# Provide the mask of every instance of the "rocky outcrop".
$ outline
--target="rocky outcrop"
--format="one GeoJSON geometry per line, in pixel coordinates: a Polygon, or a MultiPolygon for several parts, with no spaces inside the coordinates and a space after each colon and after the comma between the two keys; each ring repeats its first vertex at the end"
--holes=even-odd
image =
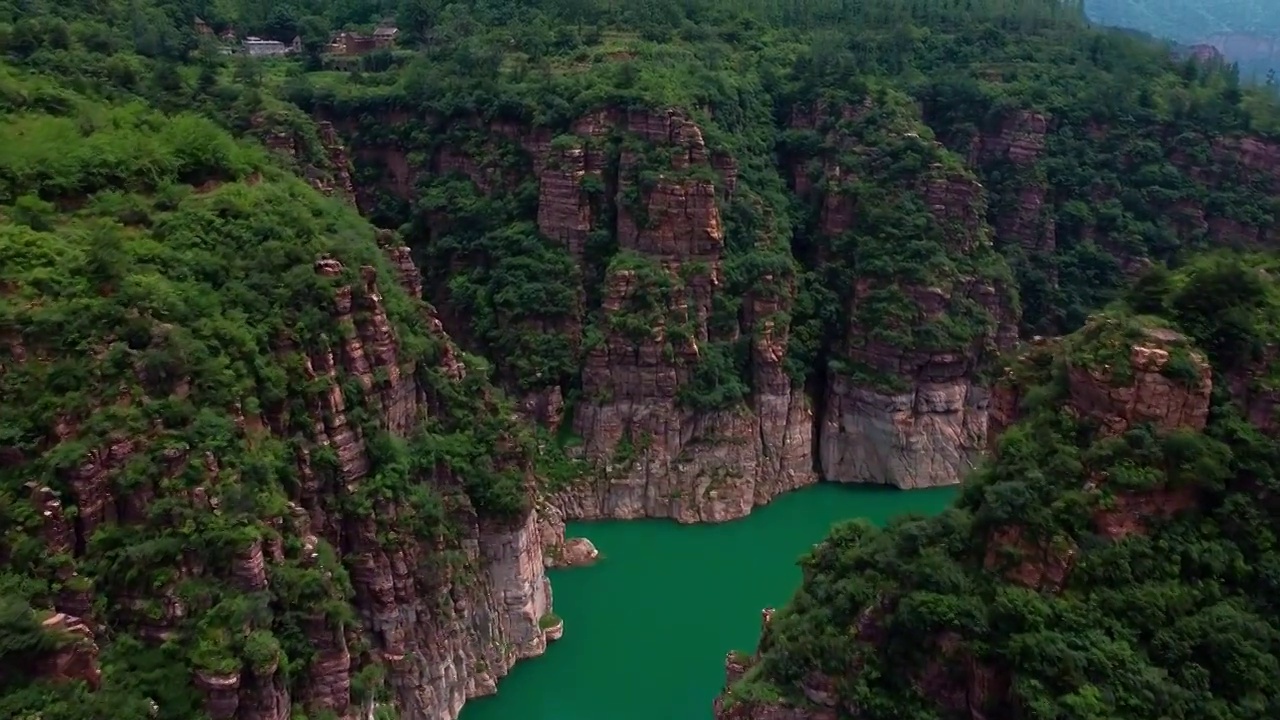
{"type": "MultiPolygon", "coordinates": [[[[707,149],[700,127],[679,111],[600,109],[570,122],[569,132],[554,137],[548,129],[498,122],[459,121],[458,127],[479,134],[466,152],[457,146],[425,158],[425,165],[405,170],[412,175],[461,173],[483,192],[512,186],[518,178],[491,160],[514,145],[522,151],[538,185],[536,224],[541,235],[564,248],[575,261],[591,272],[586,246],[591,233],[606,232],[617,238],[620,254],[632,261],[595,269],[604,275],[597,329],[603,341],[578,347],[589,315],[584,303],[574,319],[552,318],[521,321],[527,329],[569,338],[582,359],[581,393],[571,404],[560,386],[520,389],[519,407],[523,417],[552,427],[566,421],[583,440],[583,453],[599,470],[597,479],[557,494],[553,503],[569,518],[663,516],[685,521],[720,521],[740,517],[779,493],[814,481],[811,442],[814,423],[809,401],[782,371],[789,335],[785,320],[792,296],[784,278],[772,278],[746,301],[741,317],[716,324],[711,316],[718,297],[723,294],[724,233],[719,203],[735,191],[739,171],[733,157],[707,149]],[[693,409],[684,397],[705,354],[747,332],[753,333],[752,373],[756,390],[732,410],[693,409]],[[649,311],[648,327],[637,333],[632,317],[652,296],[661,296],[649,311]]],[[[470,319],[450,315],[447,293],[426,291],[441,308],[446,329],[458,337],[470,319]]]]}
{"type": "MultiPolygon", "coordinates": [[[[740,697],[735,686],[760,660],[759,652],[751,656],[736,652],[730,652],[725,659],[725,691],[712,703],[715,720],[836,720],[840,717],[829,689],[829,679],[815,675],[805,682],[804,700],[787,699],[770,692],[763,693],[764,697],[740,697]]],[[[762,612],[762,638],[767,635],[774,612],[774,608],[764,608],[762,612]]]]}
{"type": "Polygon", "coordinates": [[[99,649],[95,641],[94,633],[86,623],[79,618],[61,613],[57,613],[42,620],[42,631],[54,637],[57,647],[38,661],[37,674],[54,682],[83,682],[92,690],[97,690],[101,683],[101,672],[98,661],[99,649]]]}
{"type": "Polygon", "coordinates": [[[388,681],[403,715],[424,718],[454,718],[468,698],[497,692],[497,683],[519,659],[537,656],[545,650],[547,637],[539,621],[551,611],[551,590],[543,572],[544,563],[536,527],[536,517],[531,514],[524,522],[501,528],[476,526],[462,542],[460,550],[431,592],[419,601],[403,605],[398,601],[413,591],[414,580],[401,560],[389,566],[388,585],[370,588],[380,593],[367,615],[375,636],[381,639],[379,652],[388,669],[388,681]]]}
{"type": "Polygon", "coordinates": [[[1118,368],[1082,366],[1068,361],[1067,380],[1070,406],[1076,415],[1097,424],[1103,437],[1118,435],[1139,424],[1150,423],[1158,430],[1165,431],[1181,428],[1202,429],[1207,419],[1211,392],[1211,370],[1201,357],[1195,365],[1198,376],[1190,381],[1168,376],[1165,371],[1170,361],[1170,352],[1161,345],[1182,341],[1180,336],[1168,330],[1151,330],[1138,342],[1131,346],[1123,380],[1117,379],[1118,368]]]}
{"type": "Polygon", "coordinates": [[[254,131],[261,136],[263,143],[268,149],[286,156],[296,164],[300,175],[315,189],[328,196],[337,196],[354,205],[356,196],[352,173],[352,165],[345,146],[331,122],[317,121],[314,127],[314,136],[301,118],[287,117],[276,117],[266,114],[258,114],[251,121],[254,131]]]}
{"type": "Polygon", "coordinates": [[[958,483],[974,466],[984,449],[988,433],[989,391],[961,375],[938,374],[903,393],[885,393],[861,387],[843,377],[835,377],[828,392],[827,410],[822,431],[821,460],[824,476],[837,481],[891,484],[904,488],[928,487],[958,483]]]}
{"type": "MultiPolygon", "coordinates": [[[[543,570],[543,535],[536,510],[502,522],[485,519],[472,508],[455,480],[446,475],[434,481],[450,491],[458,541],[407,537],[390,545],[379,535],[402,524],[396,518],[407,511],[391,502],[380,503],[373,517],[340,517],[329,509],[318,483],[304,483],[299,503],[308,513],[300,531],[314,532],[342,548],[373,657],[384,665],[395,702],[405,717],[455,718],[466,699],[496,691],[496,683],[517,660],[541,654],[547,641],[538,621],[551,610],[551,590],[543,570]]],[[[340,374],[357,379],[378,411],[381,425],[394,435],[406,435],[437,402],[412,366],[402,365],[396,336],[388,321],[374,269],[363,267],[358,286],[337,285],[333,310],[339,325],[353,328],[338,352],[312,353],[307,362],[318,379],[324,379],[331,389],[321,395],[312,415],[325,421],[316,428],[317,446],[335,449],[337,481],[352,490],[367,478],[372,463],[363,429],[350,423],[344,397],[334,379],[340,374]]],[[[344,628],[316,619],[313,641],[319,658],[312,668],[305,705],[343,716],[352,712],[348,690],[354,662],[344,628]]],[[[400,281],[413,293],[420,282],[403,248],[388,247],[388,254],[400,270],[400,281]]],[[[445,342],[439,365],[446,376],[459,381],[466,372],[445,342]]],[[[318,274],[339,279],[345,272],[335,259],[322,259],[315,264],[318,274]]],[[[317,476],[304,460],[303,478],[317,476]]]]}
{"type": "MultiPolygon", "coordinates": [[[[583,399],[574,410],[574,429],[584,440],[585,454],[603,468],[602,478],[561,494],[555,500],[570,518],[666,516],[685,522],[727,520],[743,516],[781,492],[814,481],[809,453],[812,420],[807,401],[781,371],[788,330],[776,320],[789,301],[788,293],[750,297],[742,326],[756,331],[752,365],[759,383],[745,405],[727,410],[692,410],[682,396],[693,382],[693,373],[713,343],[734,339],[713,327],[712,314],[717,294],[725,292],[721,275],[725,250],[718,198],[733,192],[737,170],[731,159],[708,151],[698,126],[679,112],[597,112],[574,125],[586,148],[599,145],[599,137],[612,133],[639,140],[666,158],[658,162],[627,149],[620,152],[616,177],[601,178],[613,194],[619,247],[634,261],[630,266],[615,262],[606,277],[602,304],[604,341],[586,351],[582,375],[583,399]],[[643,313],[646,327],[625,329],[643,313]]],[[[552,222],[557,218],[581,219],[586,206],[581,194],[570,203],[558,174],[542,175],[544,199],[562,208],[538,214],[544,234],[569,238],[571,252],[584,224],[552,222]]],[[[606,164],[597,152],[567,153],[577,178],[599,177],[606,164]]]]}
{"type": "MultiPolygon", "coordinates": [[[[818,449],[822,477],[831,481],[881,483],[909,488],[958,483],[981,455],[987,439],[989,391],[977,378],[979,369],[998,351],[1010,348],[1016,338],[1017,311],[1002,280],[966,274],[911,281],[918,268],[905,268],[882,277],[864,276],[855,281],[844,339],[833,350],[839,361],[828,374],[823,394],[818,449]],[[967,338],[943,337],[927,329],[957,323],[957,316],[968,311],[974,332],[967,338]]],[[[872,103],[858,107],[797,109],[792,113],[792,127],[824,136],[823,187],[818,228],[830,244],[859,229],[871,207],[860,207],[856,192],[859,177],[878,168],[879,148],[863,146],[860,133],[886,120],[871,118],[872,103]],[[854,157],[861,165],[845,167],[836,159],[854,157]]],[[[904,178],[885,197],[866,198],[867,205],[919,203],[936,230],[934,236],[950,257],[982,258],[997,265],[986,220],[985,190],[972,177],[934,161],[921,173],[904,178]]],[[[895,125],[895,153],[942,159],[942,146],[895,125]]],[[[994,150],[1021,157],[1036,150],[1034,126],[994,150]]],[[[797,192],[812,191],[805,169],[795,168],[797,192]]],[[[903,116],[904,127],[919,127],[917,120],[903,116]]],[[[892,256],[893,247],[880,252],[892,256]]]]}
{"type": "MultiPolygon", "coordinates": [[[[736,192],[739,172],[735,158],[707,146],[702,129],[681,111],[604,108],[572,120],[565,134],[505,121],[454,120],[440,130],[465,134],[467,142],[436,148],[383,178],[406,200],[412,196],[403,177],[435,177],[449,172],[469,178],[480,192],[511,192],[520,180],[510,165],[514,147],[537,181],[536,225],[540,234],[563,248],[585,272],[577,318],[521,319],[533,331],[569,338],[581,362],[580,391],[568,396],[561,385],[519,389],[521,416],[549,426],[568,421],[597,470],[592,479],[556,495],[553,503],[571,518],[668,516],[687,523],[738,518],[780,493],[824,478],[841,481],[890,483],[910,487],[955,483],[986,444],[987,389],[973,378],[992,350],[1008,349],[1016,333],[1017,311],[1008,301],[1009,287],[981,272],[906,288],[920,312],[908,324],[944,323],[951,311],[974,303],[990,322],[978,336],[953,345],[909,347],[867,339],[871,325],[850,321],[840,353],[906,385],[900,392],[871,386],[856,373],[838,372],[806,393],[785,371],[794,291],[793,280],[776,273],[762,276],[742,300],[736,318],[715,317],[717,306],[735,301],[723,275],[727,252],[721,204],[736,192]],[[698,368],[744,336],[750,338],[749,390],[741,404],[721,409],[703,409],[689,397],[696,392],[698,368]],[[605,268],[586,248],[602,232],[617,240],[618,253],[605,268]]],[[[927,210],[950,254],[989,257],[991,245],[983,188],[943,156],[941,146],[920,138],[918,117],[893,128],[907,149],[917,144],[931,160],[928,169],[904,181],[902,188],[927,210]]],[[[838,238],[866,212],[838,187],[857,181],[856,169],[839,166],[835,152],[818,159],[824,170],[820,225],[824,237],[838,238]]],[[[1028,164],[1042,151],[1047,119],[1029,114],[986,143],[985,154],[1028,164]]],[[[829,130],[828,115],[845,124],[861,122],[876,105],[870,101],[856,107],[795,109],[793,126],[827,131],[830,148],[857,151],[857,138],[829,130]]],[[[470,320],[451,313],[448,292],[428,284],[426,292],[440,308],[446,329],[465,340],[470,320]]],[[[806,169],[813,157],[792,160],[797,193],[816,190],[806,169]]],[[[401,132],[394,127],[360,135],[382,138],[355,152],[392,152],[383,139],[401,132]]],[[[886,286],[887,280],[860,285],[852,308],[886,286]]],[[[447,216],[432,221],[429,233],[448,227],[447,216]]]]}
{"type": "MultiPolygon", "coordinates": [[[[1123,445],[1122,434],[1145,426],[1159,435],[1205,430],[1213,378],[1206,360],[1174,331],[1100,315],[1075,335],[1053,342],[1041,341],[1028,348],[1000,382],[1001,425],[1018,421],[1018,398],[1026,393],[1023,382],[1044,387],[1052,374],[1065,379],[1059,406],[1077,419],[1082,432],[1091,433],[1081,448],[1112,442],[1123,445]]],[[[1016,707],[1012,674],[999,655],[981,656],[962,631],[944,630],[925,637],[924,648],[908,662],[891,653],[895,670],[908,676],[912,688],[944,717],[991,718],[992,708],[1016,707]]],[[[763,658],[731,654],[726,663],[726,690],[714,703],[717,720],[823,720],[860,714],[855,698],[841,695],[840,688],[856,686],[850,678],[835,679],[814,670],[778,687],[758,668],[763,658]]],[[[1129,535],[1150,533],[1153,523],[1193,509],[1202,501],[1193,485],[1174,479],[1174,473],[1143,488],[1116,484],[1109,479],[1112,458],[1084,452],[1077,486],[1091,510],[1090,542],[1117,541],[1129,535]]],[[[987,526],[985,539],[974,546],[984,572],[1047,595],[1056,595],[1069,586],[1084,547],[1070,529],[1055,530],[1017,518],[987,526]]],[[[893,632],[911,632],[894,617],[915,594],[904,578],[899,589],[882,589],[880,599],[861,608],[852,624],[854,654],[842,659],[849,674],[858,674],[871,656],[886,661],[879,653],[891,644],[893,632]]],[[[775,638],[767,614],[760,644],[763,653],[781,652],[792,665],[798,657],[786,643],[804,643],[791,616],[788,629],[794,637],[775,638]]],[[[821,545],[805,563],[809,573],[821,565],[829,573],[832,555],[821,559],[816,554],[851,552],[845,544],[835,551],[821,545]]],[[[999,514],[1002,510],[982,508],[974,513],[976,528],[984,514],[999,514]]],[[[791,612],[811,612],[815,600],[809,595],[804,609],[791,612]]],[[[962,565],[969,556],[962,553],[951,558],[962,565]]],[[[840,582],[826,575],[823,583],[840,582]]],[[[833,592],[830,583],[821,592],[833,592]]]]}

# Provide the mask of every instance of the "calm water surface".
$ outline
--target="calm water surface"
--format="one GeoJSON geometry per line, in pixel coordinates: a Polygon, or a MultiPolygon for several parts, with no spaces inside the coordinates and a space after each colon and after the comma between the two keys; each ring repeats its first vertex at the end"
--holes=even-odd
{"type": "Polygon", "coordinates": [[[747,518],[725,524],[684,526],[661,520],[570,523],[569,535],[590,537],[603,556],[594,567],[551,571],[555,610],[565,621],[565,636],[539,658],[523,661],[500,683],[498,696],[469,701],[460,720],[710,720],[712,701],[722,686],[724,654],[731,649],[753,650],[759,636],[761,608],[785,604],[801,580],[796,559],[823,538],[834,522],[862,516],[878,524],[907,513],[933,514],[942,510],[955,495],[954,489],[902,491],[880,488],[823,484],[783,496],[747,518]]]}

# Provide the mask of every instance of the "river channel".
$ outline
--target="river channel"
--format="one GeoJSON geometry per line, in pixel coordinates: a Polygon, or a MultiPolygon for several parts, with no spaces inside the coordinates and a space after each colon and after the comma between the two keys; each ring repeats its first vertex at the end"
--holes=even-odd
{"type": "Polygon", "coordinates": [[[551,571],[555,609],[565,622],[565,635],[540,658],[520,662],[500,684],[497,696],[469,701],[460,720],[709,720],[711,704],[722,685],[725,653],[730,649],[753,650],[759,634],[761,608],[785,604],[801,581],[797,560],[837,522],[861,516],[877,524],[907,513],[934,514],[946,507],[955,496],[955,488],[905,491],[880,487],[822,484],[783,496],[744,519],[717,525],[681,525],[663,520],[570,523],[568,535],[589,537],[601,553],[602,561],[591,567],[551,571]]]}

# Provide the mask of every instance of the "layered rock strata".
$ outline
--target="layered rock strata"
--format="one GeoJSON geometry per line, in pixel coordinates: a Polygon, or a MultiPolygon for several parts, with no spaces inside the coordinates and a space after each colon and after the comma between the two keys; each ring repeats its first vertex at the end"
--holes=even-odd
{"type": "MultiPolygon", "coordinates": [[[[275,596],[277,580],[316,570],[324,580],[309,590],[351,607],[357,622],[344,622],[340,613],[317,611],[299,621],[313,657],[287,677],[276,655],[255,656],[250,662],[191,667],[190,683],[205,697],[204,712],[214,720],[285,720],[300,710],[346,719],[369,716],[371,709],[354,697],[354,676],[369,665],[381,665],[391,702],[407,720],[454,719],[468,698],[491,693],[516,661],[543,653],[549,634],[539,624],[553,609],[543,547],[564,548],[563,527],[541,522],[536,508],[513,517],[491,518],[473,508],[458,478],[440,467],[415,480],[439,489],[449,510],[450,533],[425,534],[411,530],[417,512],[405,499],[382,496],[363,514],[351,506],[378,466],[372,433],[407,439],[432,415],[448,411],[446,395],[427,378],[437,374],[446,383],[463,382],[468,371],[428,308],[420,306],[420,320],[437,348],[430,363],[408,355],[382,295],[400,281],[411,295],[421,294],[419,274],[405,249],[384,234],[380,239],[398,277],[389,278],[369,264],[349,274],[338,257],[317,259],[314,271],[334,289],[330,312],[339,342],[313,344],[306,351],[283,342],[278,352],[291,358],[308,390],[306,402],[283,406],[263,402],[261,415],[235,408],[236,440],[268,444],[291,427],[311,426],[307,441],[295,443],[292,494],[282,515],[263,518],[227,557],[186,551],[143,591],[110,577],[98,588],[76,573],[95,536],[125,524],[146,532],[164,532],[174,511],[216,517],[237,500],[238,477],[219,462],[219,448],[178,445],[151,447],[149,436],[117,437],[87,451],[64,475],[65,491],[34,483],[28,486],[44,543],[56,557],[60,586],[48,628],[69,639],[41,667],[48,677],[98,683],[93,608],[106,607],[114,634],[129,631],[147,643],[184,640],[210,612],[203,599],[179,591],[186,580],[266,599],[275,596]],[[126,465],[158,461],[156,480],[136,483],[125,493],[116,482],[126,465]],[[349,598],[335,578],[340,574],[350,577],[349,598]],[[74,521],[64,510],[63,503],[75,505],[74,521]],[[351,407],[354,389],[364,408],[351,407]]],[[[529,458],[512,449],[492,448],[496,462],[529,474],[529,458]]],[[[75,439],[78,428],[70,417],[57,429],[56,440],[75,439]]],[[[244,628],[246,635],[273,629],[259,618],[244,628]]],[[[23,362],[29,354],[9,346],[8,359],[23,362]]],[[[308,606],[291,603],[287,611],[309,613],[308,606]]]]}
{"type": "MultiPolygon", "coordinates": [[[[594,479],[558,494],[552,502],[569,518],[668,516],[684,522],[721,521],[741,517],[779,493],[816,481],[812,459],[813,414],[809,400],[782,370],[790,332],[783,319],[793,296],[785,278],[771,278],[747,299],[734,328],[713,325],[713,307],[724,292],[722,269],[726,250],[720,203],[737,188],[737,165],[729,155],[709,150],[699,127],[682,112],[604,109],[577,118],[566,135],[497,121],[486,125],[463,121],[460,126],[484,135],[481,154],[514,142],[524,153],[538,184],[537,227],[542,236],[561,246],[579,265],[587,266],[586,243],[593,232],[604,231],[617,238],[620,254],[634,261],[629,268],[615,261],[604,273],[598,329],[604,340],[581,348],[581,398],[569,407],[560,386],[522,391],[520,406],[525,418],[551,426],[567,421],[583,440],[582,453],[595,465],[594,479]],[[714,343],[734,341],[743,332],[752,332],[752,392],[742,405],[723,411],[692,411],[680,398],[704,352],[714,343]],[[620,327],[651,294],[661,294],[646,332],[626,332],[620,327]]],[[[385,190],[410,200],[410,184],[399,178],[460,173],[486,193],[517,180],[507,170],[452,146],[412,168],[402,152],[380,145],[355,149],[355,155],[384,165],[385,190]]],[[[441,308],[445,327],[456,337],[468,322],[450,315],[448,296],[426,290],[441,308]]],[[[534,328],[551,330],[579,344],[587,318],[534,328]]]]}
{"type": "MultiPolygon", "coordinates": [[[[849,302],[848,327],[834,351],[841,365],[829,371],[823,394],[817,458],[824,479],[840,482],[884,483],[909,488],[959,483],[981,454],[987,438],[989,391],[978,378],[980,368],[1016,340],[1017,308],[1010,301],[1008,288],[975,263],[966,271],[958,262],[954,274],[910,280],[912,269],[902,268],[903,275],[858,278],[849,302]],[[922,329],[954,323],[962,312],[982,328],[966,338],[955,340],[924,336],[922,329]],[[902,317],[880,309],[888,300],[902,317]]],[[[917,154],[934,160],[922,173],[887,182],[889,196],[859,198],[858,179],[868,172],[881,172],[880,149],[863,145],[859,134],[885,121],[872,119],[873,102],[857,107],[796,108],[791,117],[792,128],[822,135],[824,149],[818,230],[825,243],[819,251],[832,259],[846,252],[850,235],[877,231],[863,219],[879,205],[921,206],[940,245],[949,256],[1002,265],[992,248],[983,188],[969,174],[944,167],[942,146],[909,130],[899,130],[892,152],[917,154]],[[859,164],[847,167],[840,158],[855,158],[859,164]]],[[[793,184],[800,194],[818,193],[803,157],[793,163],[793,184]]],[[[905,127],[920,126],[914,119],[903,117],[905,127]]]]}
{"type": "Polygon", "coordinates": [[[747,298],[746,327],[757,325],[752,355],[756,389],[744,406],[722,411],[690,411],[680,396],[710,343],[735,339],[738,329],[727,335],[713,327],[715,296],[722,292],[725,240],[718,200],[732,185],[733,166],[721,161],[718,171],[696,124],[676,112],[662,113],[631,113],[615,121],[625,136],[637,138],[668,156],[651,186],[638,185],[644,172],[655,170],[632,151],[622,151],[616,185],[616,234],[621,250],[639,259],[640,268],[616,266],[606,277],[603,304],[604,341],[587,352],[582,373],[583,401],[576,410],[573,427],[584,439],[586,453],[604,468],[603,479],[558,496],[557,501],[570,517],[624,517],[667,516],[682,521],[721,521],[740,517],[777,494],[814,481],[810,459],[811,412],[805,399],[780,369],[788,341],[787,329],[774,319],[789,301],[789,294],[761,294],[747,298]],[[641,334],[623,329],[622,320],[633,316],[642,297],[655,292],[655,285],[664,286],[651,323],[641,334]]]}

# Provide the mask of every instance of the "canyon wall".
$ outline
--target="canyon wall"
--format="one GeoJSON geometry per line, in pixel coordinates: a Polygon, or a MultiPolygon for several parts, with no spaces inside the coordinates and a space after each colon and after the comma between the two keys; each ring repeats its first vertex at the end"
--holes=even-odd
{"type": "Polygon", "coordinates": [[[989,393],[978,372],[1016,340],[1018,311],[1003,262],[993,250],[991,229],[986,223],[986,198],[983,186],[936,142],[920,135],[927,130],[908,112],[882,119],[887,110],[869,100],[860,106],[795,108],[789,127],[822,136],[818,162],[804,155],[790,157],[795,192],[820,207],[818,263],[838,263],[851,254],[862,264],[849,301],[848,324],[841,330],[823,392],[818,461],[824,478],[831,481],[880,483],[909,488],[959,483],[980,457],[987,435],[989,393]],[[939,258],[936,267],[922,268],[906,259],[922,238],[939,258]],[[867,177],[875,177],[876,191],[867,190],[867,177]],[[911,226],[902,236],[887,232],[911,226]]]}
{"type": "Polygon", "coordinates": [[[925,116],[946,145],[964,157],[989,190],[988,218],[998,247],[1014,267],[1022,299],[1024,333],[1062,334],[1080,327],[1086,313],[1113,300],[1119,291],[1155,264],[1172,262],[1186,247],[1262,248],[1277,242],[1274,198],[1280,190],[1280,144],[1262,135],[1217,135],[1155,122],[1111,124],[1076,116],[1060,117],[1031,109],[1013,110],[982,118],[956,118],[944,104],[925,103],[925,116]]]}
{"type": "Polygon", "coordinates": [[[992,364],[1025,333],[1069,331],[1083,321],[1082,310],[1112,300],[1120,287],[1180,245],[1204,239],[1227,246],[1271,243],[1267,219],[1243,208],[1254,198],[1259,209],[1276,189],[1274,144],[1255,137],[1168,136],[1157,146],[1144,134],[1023,108],[972,124],[934,117],[936,107],[874,92],[859,104],[792,106],[767,174],[807,210],[787,248],[766,227],[734,221],[748,205],[766,217],[782,203],[741,167],[762,161],[705,138],[723,131],[703,112],[599,108],[555,129],[502,120],[424,118],[399,110],[353,119],[331,114],[367,179],[355,192],[367,213],[395,198],[416,222],[415,253],[458,244],[460,220],[439,199],[459,192],[445,180],[461,177],[494,207],[517,208],[488,235],[528,228],[560,258],[568,289],[563,299],[494,323],[542,338],[537,343],[500,346],[476,333],[474,295],[459,297],[456,275],[469,268],[502,264],[482,242],[431,261],[425,291],[452,336],[495,362],[498,377],[520,400],[523,416],[580,442],[568,448],[593,464],[589,479],[556,493],[555,503],[570,518],[663,516],[687,522],[731,520],[783,491],[820,480],[914,487],[959,483],[992,442],[992,364]],[[515,362],[552,337],[566,344],[557,368],[531,375],[515,362]],[[791,257],[744,282],[732,269],[762,247],[791,257]],[[798,305],[805,270],[817,275],[838,313],[798,305]],[[733,374],[741,400],[700,404],[697,395],[727,386],[733,374]],[[1152,186],[1139,203],[1113,181],[1125,172],[1152,186]],[[794,351],[792,337],[799,326],[816,350],[794,351]],[[1067,158],[1096,178],[1078,188],[1081,176],[1067,158]]]}
{"type": "MultiPolygon", "coordinates": [[[[381,191],[412,201],[412,184],[424,178],[464,175],[482,192],[500,195],[528,173],[536,182],[536,231],[582,270],[572,308],[518,321],[523,329],[569,338],[579,369],[571,398],[560,384],[517,389],[525,417],[582,438],[578,452],[593,464],[592,477],[557,493],[552,500],[568,519],[670,517],[683,522],[720,521],[741,517],[779,493],[816,481],[812,459],[813,409],[805,394],[783,369],[790,332],[784,317],[793,299],[788,277],[770,276],[741,298],[723,280],[726,252],[723,207],[736,188],[737,168],[733,158],[707,149],[700,127],[681,112],[603,109],[577,118],[565,134],[506,123],[458,123],[474,138],[464,146],[444,143],[419,166],[409,164],[404,150],[388,144],[361,145],[357,129],[348,123],[356,157],[383,169],[381,191]],[[697,410],[682,401],[707,354],[734,343],[746,344],[750,392],[727,409],[697,410]],[[591,256],[592,236],[603,233],[617,244],[606,258],[591,256]],[[514,172],[495,158],[518,147],[523,162],[514,172]],[[740,304],[727,316],[719,305],[740,304]]],[[[451,334],[465,336],[468,319],[450,314],[451,299],[446,288],[426,288],[451,334]]],[[[437,214],[428,221],[428,233],[447,233],[451,219],[437,214]]]]}
{"type": "MultiPolygon", "coordinates": [[[[760,208],[764,202],[743,183],[734,155],[705,142],[703,128],[682,111],[600,109],[579,118],[563,133],[506,122],[450,121],[436,131],[441,141],[428,151],[399,147],[393,139],[423,120],[389,112],[380,127],[334,117],[365,169],[359,175],[381,177],[377,187],[357,193],[412,202],[422,197],[414,185],[445,188],[444,178],[464,176],[481,195],[499,199],[521,190],[522,177],[535,183],[537,233],[579,268],[574,302],[510,324],[566,338],[576,357],[574,372],[554,385],[508,379],[530,420],[571,430],[594,467],[593,477],[557,494],[554,502],[571,518],[662,516],[687,522],[738,518],[779,493],[819,479],[919,487],[956,483],[972,465],[986,440],[987,391],[978,374],[1016,335],[1017,312],[987,224],[985,191],[941,145],[918,137],[927,130],[909,110],[894,106],[887,121],[876,115],[862,129],[837,128],[835,123],[860,120],[852,109],[797,110],[794,127],[824,134],[824,146],[808,157],[792,158],[784,181],[821,209],[814,242],[832,248],[865,231],[876,202],[854,197],[858,168],[840,166],[851,152],[871,169],[897,152],[920,155],[923,164],[890,182],[892,194],[878,200],[907,202],[919,213],[902,223],[924,223],[950,265],[905,288],[899,328],[882,327],[872,316],[895,285],[891,274],[859,281],[841,313],[846,322],[823,349],[847,368],[806,382],[787,367],[797,291],[794,265],[789,260],[745,283],[725,274],[752,247],[791,253],[765,232],[725,221],[735,202],[760,208]],[[741,351],[746,361],[731,371],[745,388],[741,400],[704,408],[692,397],[706,388],[704,370],[741,351]],[[861,137],[893,123],[900,146],[884,152],[861,137]],[[825,176],[814,183],[803,169],[817,159],[825,176]],[[600,256],[601,237],[615,243],[600,256]],[[954,333],[954,322],[975,326],[954,333]]],[[[467,341],[471,313],[457,314],[448,275],[425,287],[450,333],[467,341]]],[[[433,206],[419,209],[425,247],[456,235],[457,220],[433,206]]],[[[887,241],[879,250],[896,263],[910,263],[908,252],[887,241]]],[[[504,355],[475,339],[473,348],[494,358],[503,377],[504,355]]],[[[439,266],[485,262],[472,255],[456,255],[439,266]]]]}
{"type": "MultiPolygon", "coordinates": [[[[203,710],[214,720],[286,720],[298,709],[340,718],[369,717],[374,703],[392,703],[406,720],[454,719],[467,698],[491,693],[516,661],[544,652],[552,600],[544,544],[557,551],[563,544],[563,525],[535,510],[532,460],[518,444],[501,438],[486,450],[496,469],[524,479],[526,499],[519,511],[499,514],[476,507],[466,492],[467,480],[444,463],[412,470],[394,492],[385,448],[411,440],[471,402],[472,410],[499,419],[504,412],[485,397],[484,379],[474,377],[430,310],[416,299],[408,300],[431,348],[410,349],[384,295],[420,297],[421,276],[405,249],[384,233],[381,238],[388,263],[362,265],[352,273],[336,255],[317,258],[313,271],[330,294],[323,312],[335,335],[282,337],[275,351],[294,398],[243,398],[230,413],[231,446],[167,441],[161,428],[131,435],[118,426],[101,445],[79,446],[87,420],[68,411],[53,431],[48,451],[80,449],[80,458],[47,484],[36,480],[27,486],[36,524],[29,528],[56,562],[46,570],[55,588],[47,630],[71,638],[39,663],[46,677],[99,683],[98,644],[129,634],[148,646],[199,644],[191,658],[189,681],[203,697],[203,710]],[[230,545],[190,546],[191,540],[244,511],[246,484],[263,482],[263,469],[238,461],[241,449],[281,452],[279,472],[288,491],[272,512],[258,510],[229,526],[230,545]],[[115,542],[127,535],[140,539],[128,570],[102,574],[115,542]],[[234,603],[254,604],[242,627],[210,624],[234,603]],[[310,656],[285,658],[280,643],[287,632],[299,632],[310,656]],[[164,546],[178,549],[157,566],[143,560],[164,546]],[[441,514],[430,520],[431,497],[439,498],[441,514]],[[418,483],[429,493],[405,491],[418,483]]],[[[54,351],[15,336],[2,338],[0,372],[22,372],[25,363],[47,362],[54,351]]],[[[21,468],[26,459],[20,447],[0,448],[5,468],[21,468]]],[[[137,381],[145,388],[156,382],[140,367],[137,381]]],[[[0,542],[0,560],[15,548],[0,542]]]]}
{"type": "MultiPolygon", "coordinates": [[[[581,380],[583,399],[574,410],[573,430],[584,439],[584,451],[602,468],[601,479],[579,485],[555,498],[567,515],[580,518],[664,516],[683,521],[720,521],[741,517],[779,493],[815,481],[810,460],[810,406],[781,370],[788,340],[786,327],[771,324],[789,297],[763,286],[744,300],[743,318],[718,335],[712,317],[718,294],[730,292],[721,279],[726,249],[718,197],[730,192],[736,170],[729,160],[710,157],[698,126],[677,112],[598,113],[575,127],[579,136],[596,137],[612,129],[668,156],[656,164],[657,179],[645,187],[640,154],[624,148],[618,158],[617,175],[605,184],[614,187],[618,249],[633,263],[611,263],[604,275],[602,341],[585,351],[581,380]],[[753,328],[758,320],[761,325],[750,346],[754,390],[741,407],[701,412],[684,407],[679,398],[711,342],[736,340],[743,327],[753,328]]],[[[569,237],[573,231],[551,222],[563,212],[539,212],[542,232],[552,237],[569,237]]],[[[553,176],[543,196],[551,208],[560,203],[553,176]]],[[[587,153],[581,161],[583,174],[602,164],[587,153]]]]}

